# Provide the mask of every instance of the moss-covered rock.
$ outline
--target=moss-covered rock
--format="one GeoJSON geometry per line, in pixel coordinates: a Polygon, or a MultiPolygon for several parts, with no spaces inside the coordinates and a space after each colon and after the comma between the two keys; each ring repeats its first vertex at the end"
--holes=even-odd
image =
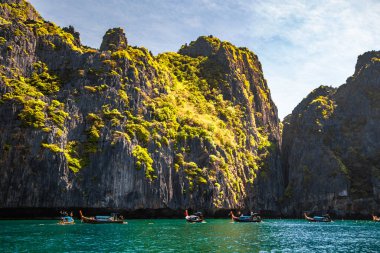
{"type": "Polygon", "coordinates": [[[203,36],[180,49],[178,53],[164,53],[155,57],[146,48],[129,46],[122,28],[111,29],[106,32],[99,50],[81,45],[79,35],[73,27],[61,28],[53,23],[43,20],[29,4],[21,0],[14,3],[5,3],[0,6],[1,25],[0,36],[1,57],[0,106],[0,127],[3,131],[0,140],[0,151],[6,145],[18,143],[16,154],[24,159],[16,160],[14,156],[7,155],[0,158],[2,175],[17,174],[16,181],[7,181],[7,176],[0,179],[0,192],[4,192],[2,187],[23,186],[22,192],[35,191],[34,198],[12,195],[5,206],[16,204],[32,207],[58,205],[122,208],[136,209],[141,208],[159,209],[204,208],[213,212],[220,208],[228,209],[232,208],[261,209],[278,211],[282,185],[279,158],[280,134],[276,108],[272,100],[257,56],[246,48],[240,48],[211,36],[203,36]],[[38,168],[42,168],[33,180],[26,180],[38,168]],[[51,189],[47,195],[41,191],[47,188],[51,189]],[[19,185],[20,180],[29,182],[19,185]]]}

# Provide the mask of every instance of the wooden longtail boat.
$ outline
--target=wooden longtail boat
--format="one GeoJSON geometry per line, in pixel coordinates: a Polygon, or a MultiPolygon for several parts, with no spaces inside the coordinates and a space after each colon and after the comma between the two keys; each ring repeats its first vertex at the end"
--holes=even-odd
{"type": "Polygon", "coordinates": [[[328,214],[326,215],[321,216],[317,216],[309,217],[305,212],[304,215],[305,219],[311,222],[332,222],[332,220],[328,214]]]}
{"type": "Polygon", "coordinates": [[[233,221],[238,222],[261,222],[262,220],[258,213],[251,213],[251,215],[243,215],[236,217],[238,216],[234,216],[233,212],[231,210],[230,215],[233,221]]]}
{"type": "Polygon", "coordinates": [[[380,217],[378,216],[372,215],[373,221],[378,222],[380,222],[380,217]]]}
{"type": "Polygon", "coordinates": [[[196,212],[195,214],[191,215],[188,214],[188,210],[186,210],[185,213],[185,217],[186,221],[192,223],[196,223],[203,222],[204,220],[203,214],[200,212],[196,212]]]}
{"type": "Polygon", "coordinates": [[[86,223],[95,224],[112,224],[114,223],[119,224],[123,224],[124,222],[123,217],[121,216],[117,217],[119,216],[115,213],[112,213],[111,216],[101,216],[87,217],[83,216],[81,209],[79,212],[81,217],[82,222],[86,223]]]}

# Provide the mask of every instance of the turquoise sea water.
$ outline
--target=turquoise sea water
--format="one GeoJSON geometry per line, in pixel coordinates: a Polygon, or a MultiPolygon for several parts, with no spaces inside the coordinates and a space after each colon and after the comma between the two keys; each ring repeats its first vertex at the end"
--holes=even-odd
{"type": "Polygon", "coordinates": [[[155,220],[128,220],[128,224],[109,224],[99,225],[83,224],[77,220],[75,225],[57,225],[56,221],[36,220],[0,221],[0,252],[138,252],[380,252],[380,224],[369,221],[337,221],[330,223],[309,223],[303,220],[266,220],[261,223],[232,223],[226,219],[208,219],[207,223],[195,224],[186,223],[184,219],[159,219],[155,220]]]}

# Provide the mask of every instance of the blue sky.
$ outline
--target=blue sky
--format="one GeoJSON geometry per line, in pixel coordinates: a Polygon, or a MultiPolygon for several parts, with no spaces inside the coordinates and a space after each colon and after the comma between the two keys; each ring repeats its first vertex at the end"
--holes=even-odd
{"type": "Polygon", "coordinates": [[[263,66],[264,74],[272,93],[272,97],[278,108],[280,119],[290,113],[296,105],[314,89],[320,85],[340,86],[349,76],[353,74],[357,56],[369,50],[380,50],[380,0],[332,0],[328,1],[275,0],[258,1],[240,0],[226,0],[222,1],[210,0],[67,0],[29,0],[44,18],[61,26],[73,25],[81,34],[82,43],[92,47],[99,48],[103,36],[108,28],[121,27],[125,30],[130,45],[145,46],[155,54],[170,51],[176,51],[184,44],[196,39],[200,35],[213,35],[223,40],[229,41],[238,46],[245,46],[257,54],[263,66]]]}

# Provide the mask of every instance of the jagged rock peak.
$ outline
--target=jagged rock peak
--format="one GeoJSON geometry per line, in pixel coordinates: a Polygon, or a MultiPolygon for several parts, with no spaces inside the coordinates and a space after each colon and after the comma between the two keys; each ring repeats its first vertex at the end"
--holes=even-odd
{"type": "Polygon", "coordinates": [[[361,70],[372,63],[374,61],[380,62],[380,51],[368,51],[363,54],[358,56],[357,62],[355,68],[355,72],[353,76],[355,76],[360,73],[361,70]]]}
{"type": "MultiPolygon", "coordinates": [[[[311,104],[312,104],[313,101],[319,97],[328,97],[335,93],[338,89],[333,87],[322,85],[315,89],[305,98],[293,109],[292,114],[288,115],[284,120],[285,123],[291,119],[291,115],[297,115],[311,104]]],[[[314,105],[317,106],[319,105],[314,105]]]]}
{"type": "Polygon", "coordinates": [[[81,44],[80,37],[80,33],[76,31],[74,27],[70,25],[69,27],[64,27],[63,29],[64,31],[69,33],[73,35],[75,44],[77,45],[75,46],[80,46],[81,44]]]}
{"type": "Polygon", "coordinates": [[[336,91],[336,88],[329,86],[322,85],[312,91],[308,96],[307,98],[314,98],[320,96],[326,96],[330,95],[336,91]]]}
{"type": "Polygon", "coordinates": [[[39,14],[30,3],[24,0],[0,0],[0,16],[6,20],[13,19],[25,21],[29,20],[37,21],[42,19],[39,14]],[[16,11],[11,11],[13,10],[18,10],[16,11]]]}
{"type": "Polygon", "coordinates": [[[105,51],[109,50],[111,51],[115,51],[128,48],[127,47],[127,39],[125,35],[124,30],[121,28],[111,28],[113,29],[109,29],[103,37],[103,40],[100,49],[101,51],[105,51]]]}
{"type": "Polygon", "coordinates": [[[207,57],[217,52],[219,49],[222,43],[219,39],[214,37],[211,35],[207,36],[200,36],[196,41],[192,41],[188,46],[187,44],[183,45],[179,51],[179,53],[183,55],[187,55],[191,57],[205,56],[207,57]]]}

